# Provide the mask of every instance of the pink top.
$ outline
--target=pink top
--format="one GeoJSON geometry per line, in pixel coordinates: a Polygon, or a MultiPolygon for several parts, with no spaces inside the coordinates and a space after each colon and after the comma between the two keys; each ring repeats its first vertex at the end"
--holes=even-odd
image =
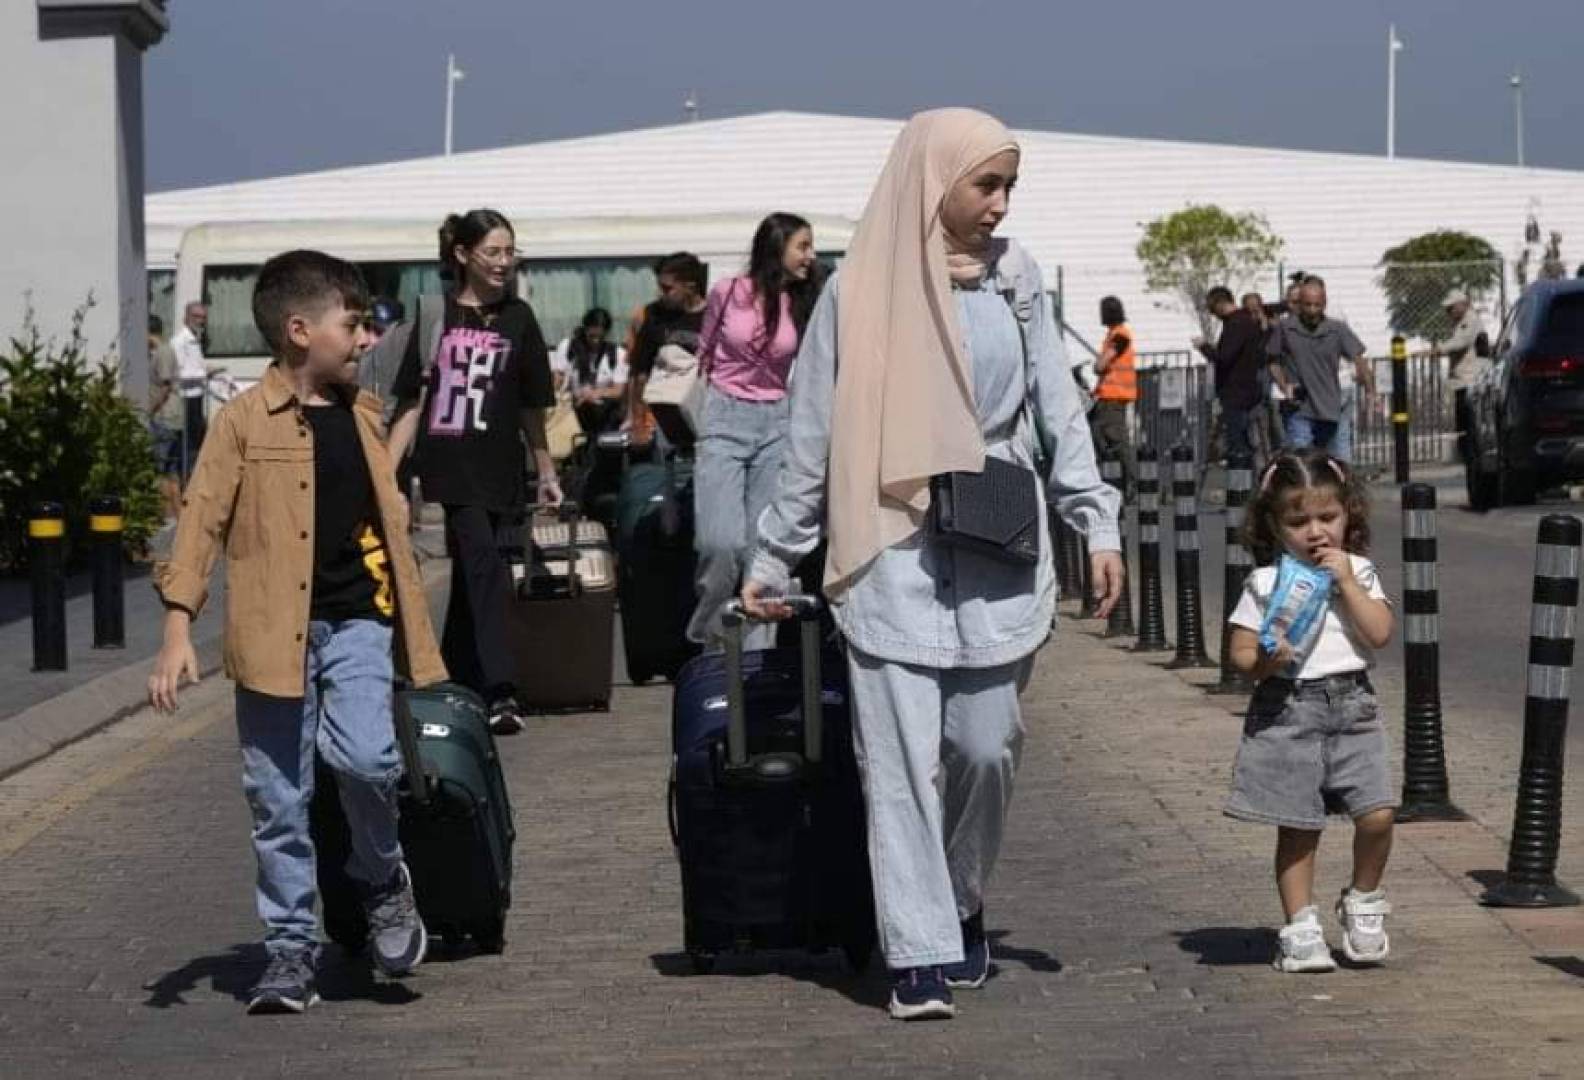
{"type": "Polygon", "coordinates": [[[799,346],[799,336],[792,317],[790,297],[784,293],[781,298],[781,313],[774,341],[764,343],[760,310],[751,279],[743,275],[718,282],[710,289],[698,351],[706,367],[710,384],[732,397],[751,402],[775,402],[786,396],[789,373],[799,346]]]}

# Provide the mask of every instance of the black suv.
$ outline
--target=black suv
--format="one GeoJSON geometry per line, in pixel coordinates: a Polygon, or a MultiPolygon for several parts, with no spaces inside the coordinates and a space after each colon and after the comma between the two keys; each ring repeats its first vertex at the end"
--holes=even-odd
{"type": "Polygon", "coordinates": [[[1541,281],[1526,288],[1505,323],[1495,347],[1492,366],[1467,392],[1465,471],[1470,506],[1479,511],[1504,504],[1532,502],[1538,489],[1584,478],[1584,280],[1541,281]]]}

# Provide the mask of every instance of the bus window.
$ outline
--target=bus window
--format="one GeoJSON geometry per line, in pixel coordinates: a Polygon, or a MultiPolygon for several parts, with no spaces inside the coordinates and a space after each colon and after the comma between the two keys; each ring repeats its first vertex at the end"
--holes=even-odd
{"type": "Polygon", "coordinates": [[[256,265],[204,266],[201,297],[209,312],[204,347],[205,356],[210,359],[219,359],[270,355],[270,349],[254,324],[252,309],[252,298],[260,266],[256,265]]]}

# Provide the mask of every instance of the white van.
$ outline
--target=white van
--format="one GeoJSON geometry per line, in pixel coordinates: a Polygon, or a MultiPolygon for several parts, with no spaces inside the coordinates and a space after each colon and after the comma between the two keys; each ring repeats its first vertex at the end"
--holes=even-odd
{"type": "MultiPolygon", "coordinates": [[[[258,270],[271,255],[298,248],[314,248],[360,265],[373,295],[396,298],[411,312],[417,295],[441,292],[438,258],[438,220],[303,221],[209,223],[189,228],[180,240],[171,309],[179,313],[189,301],[202,300],[209,310],[205,349],[208,360],[223,366],[243,387],[260,377],[270,358],[252,320],[251,301],[258,270]]],[[[590,307],[600,306],[612,313],[616,337],[624,336],[631,311],[655,297],[654,261],[675,251],[692,251],[708,265],[712,279],[742,271],[760,214],[715,214],[693,216],[536,219],[513,217],[519,256],[519,294],[529,298],[551,348],[571,331],[590,307]]],[[[855,224],[850,219],[824,216],[810,219],[820,254],[832,258],[847,249],[855,224]]]]}

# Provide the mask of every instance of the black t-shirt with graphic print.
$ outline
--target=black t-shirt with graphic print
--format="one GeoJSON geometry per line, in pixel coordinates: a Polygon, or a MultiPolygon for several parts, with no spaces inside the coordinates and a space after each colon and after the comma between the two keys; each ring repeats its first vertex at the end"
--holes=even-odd
{"type": "Polygon", "coordinates": [[[310,619],[332,621],[361,618],[391,621],[394,605],[389,561],[378,527],[378,510],[371,479],[348,394],[328,404],[303,407],[303,414],[314,435],[314,563],[310,619]]]}
{"type": "Polygon", "coordinates": [[[441,342],[427,381],[423,375],[418,334],[413,335],[392,388],[398,402],[411,402],[427,389],[416,447],[416,469],[426,501],[455,505],[473,505],[506,512],[524,505],[527,452],[521,431],[520,411],[525,408],[546,408],[555,404],[548,350],[531,306],[514,296],[480,309],[459,304],[448,294],[441,342]]]}

